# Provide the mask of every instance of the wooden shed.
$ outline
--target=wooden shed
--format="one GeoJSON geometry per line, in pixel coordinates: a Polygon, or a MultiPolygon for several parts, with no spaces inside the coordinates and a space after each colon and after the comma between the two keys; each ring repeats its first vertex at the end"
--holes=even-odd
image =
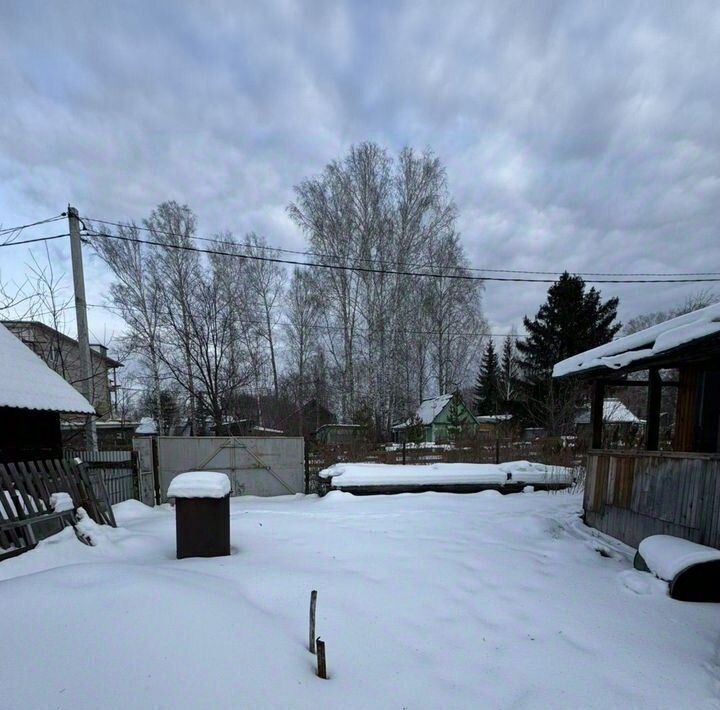
{"type": "Polygon", "coordinates": [[[592,382],[592,396],[590,408],[591,446],[587,458],[584,510],[586,523],[635,547],[644,538],[653,534],[669,534],[720,548],[720,302],[617,340],[557,363],[553,372],[555,378],[576,377],[592,382]],[[604,401],[608,390],[614,387],[642,387],[648,390],[644,450],[602,449],[604,401]],[[671,441],[664,443],[659,436],[663,388],[678,388],[671,441]]]}
{"type": "Polygon", "coordinates": [[[0,323],[0,462],[9,462],[60,458],[62,453],[60,413],[95,414],[94,408],[77,390],[51,369],[31,350],[0,323]]]}

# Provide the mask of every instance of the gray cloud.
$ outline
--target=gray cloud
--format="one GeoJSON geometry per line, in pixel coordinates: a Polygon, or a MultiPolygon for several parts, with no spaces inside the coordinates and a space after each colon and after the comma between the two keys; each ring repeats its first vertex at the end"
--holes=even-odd
{"type": "MultiPolygon", "coordinates": [[[[326,3],[284,2],[239,4],[217,1],[206,3],[4,3],[0,9],[0,90],[4,100],[0,134],[0,220],[7,226],[61,211],[69,200],[88,216],[140,219],[165,198],[189,203],[198,212],[201,232],[257,230],[280,246],[300,247],[303,239],[284,214],[295,184],[362,139],[374,139],[393,150],[403,146],[432,147],[446,164],[465,245],[474,265],[496,268],[591,271],[720,271],[717,226],[720,222],[720,8],[713,2],[668,2],[326,3]]],[[[486,313],[497,329],[505,330],[538,307],[547,286],[487,284],[486,313]]],[[[697,286],[607,286],[604,295],[620,295],[622,317],[669,306],[697,286]]],[[[3,275],[20,275],[27,253],[2,254],[3,275]]],[[[99,264],[90,264],[91,299],[101,300],[106,279],[99,264]]],[[[106,318],[93,312],[93,327],[101,329],[106,318]]],[[[66,258],[64,248],[52,247],[59,264],[66,258]]]]}

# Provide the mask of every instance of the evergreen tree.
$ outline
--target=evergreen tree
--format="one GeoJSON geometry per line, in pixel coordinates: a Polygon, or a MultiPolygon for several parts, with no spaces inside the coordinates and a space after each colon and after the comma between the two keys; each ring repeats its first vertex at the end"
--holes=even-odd
{"type": "Polygon", "coordinates": [[[501,398],[500,372],[498,359],[492,339],[490,339],[483,353],[480,367],[475,388],[475,409],[478,414],[497,414],[501,398]]]}
{"type": "Polygon", "coordinates": [[[501,399],[505,409],[507,410],[511,402],[517,399],[517,395],[519,370],[518,359],[514,339],[511,335],[507,335],[503,343],[502,356],[499,375],[501,399]]]}
{"type": "Polygon", "coordinates": [[[527,387],[526,392],[529,413],[536,424],[547,427],[552,434],[561,433],[571,424],[578,398],[583,394],[582,388],[574,381],[554,383],[552,379],[552,369],[555,363],[573,355],[609,342],[622,326],[616,322],[618,299],[612,298],[603,302],[599,293],[594,287],[587,290],[584,280],[579,276],[565,273],[549,288],[546,302],[541,306],[532,320],[526,316],[523,321],[528,337],[516,345],[521,357],[521,367],[527,387]]]}

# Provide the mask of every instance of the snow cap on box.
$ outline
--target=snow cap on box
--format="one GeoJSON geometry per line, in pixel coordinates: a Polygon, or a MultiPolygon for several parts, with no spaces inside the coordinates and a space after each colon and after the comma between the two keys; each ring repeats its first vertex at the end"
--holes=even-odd
{"type": "Polygon", "coordinates": [[[231,488],[230,481],[227,475],[221,472],[205,471],[191,471],[180,474],[173,478],[167,492],[168,498],[222,498],[230,493],[231,488]]]}

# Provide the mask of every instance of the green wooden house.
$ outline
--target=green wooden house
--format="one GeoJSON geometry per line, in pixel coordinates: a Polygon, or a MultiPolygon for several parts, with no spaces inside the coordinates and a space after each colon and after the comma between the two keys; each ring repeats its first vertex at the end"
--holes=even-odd
{"type": "Polygon", "coordinates": [[[420,440],[429,443],[441,444],[452,441],[465,432],[476,433],[478,424],[475,417],[465,403],[461,395],[457,392],[426,399],[422,401],[414,416],[392,427],[393,440],[400,443],[420,440]]]}

